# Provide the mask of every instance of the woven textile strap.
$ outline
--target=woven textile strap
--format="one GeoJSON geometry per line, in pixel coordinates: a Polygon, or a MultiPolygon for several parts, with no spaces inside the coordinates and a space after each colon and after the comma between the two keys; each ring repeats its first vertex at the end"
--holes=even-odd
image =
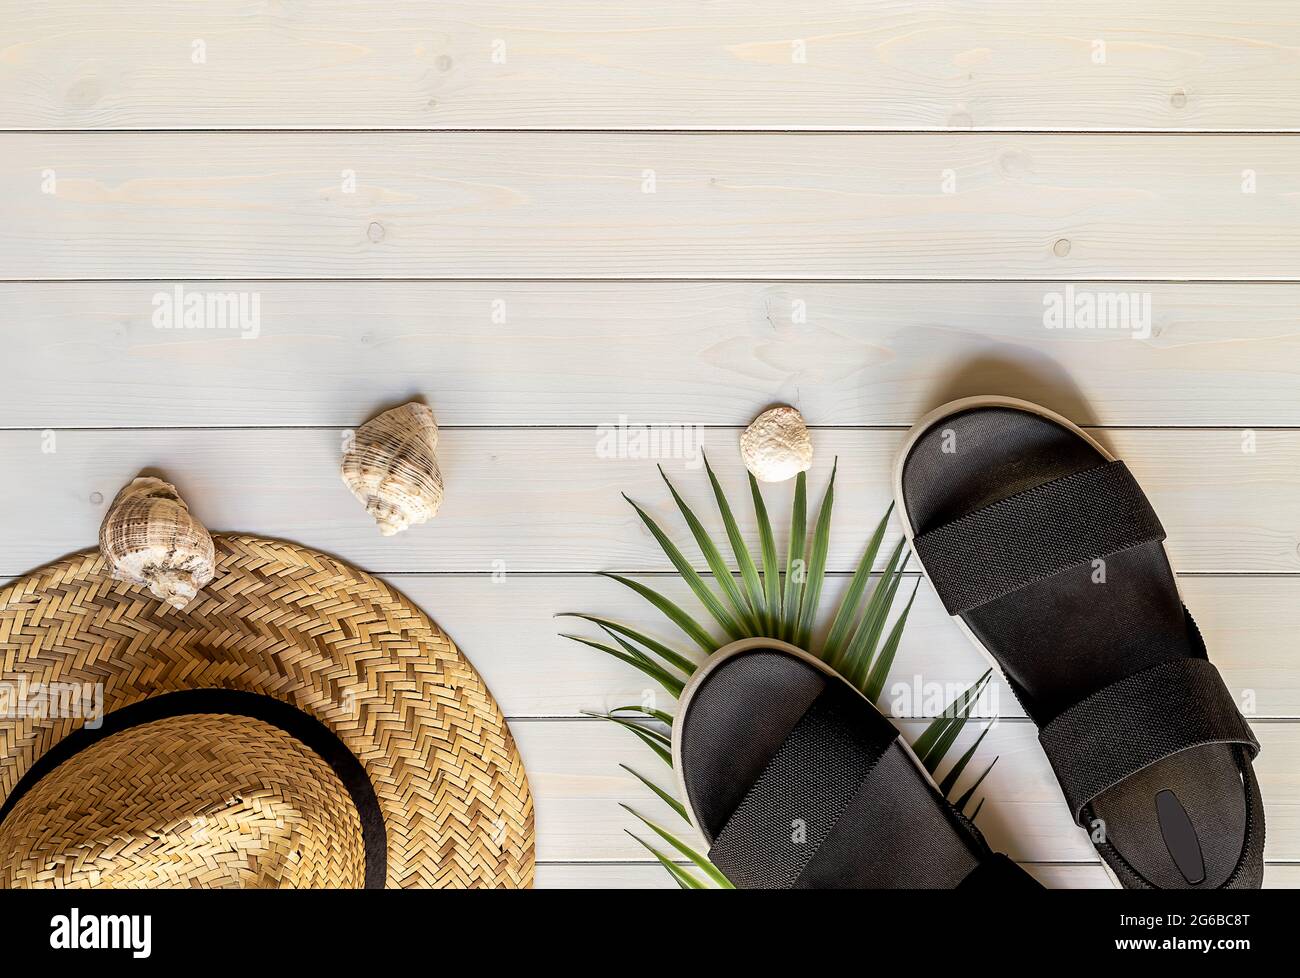
{"type": "Polygon", "coordinates": [[[1060,714],[1040,731],[1040,740],[1060,783],[1075,820],[1081,824],[1083,809],[1102,792],[1158,761],[1186,749],[1207,744],[1240,744],[1253,760],[1260,747],[1216,669],[1207,659],[1186,657],[1161,663],[1104,687],[1060,714]]]}
{"type": "Polygon", "coordinates": [[[1164,530],[1137,482],[1122,461],[1113,461],[1042,485],[1007,498],[916,537],[913,545],[950,616],[966,612],[1060,571],[1145,543],[1165,539],[1164,530]]]}
{"type": "Polygon", "coordinates": [[[787,889],[793,887],[883,753],[898,734],[885,720],[890,736],[863,727],[863,705],[859,697],[835,683],[822,692],[802,716],[716,838],[708,858],[739,888],[787,889]]]}

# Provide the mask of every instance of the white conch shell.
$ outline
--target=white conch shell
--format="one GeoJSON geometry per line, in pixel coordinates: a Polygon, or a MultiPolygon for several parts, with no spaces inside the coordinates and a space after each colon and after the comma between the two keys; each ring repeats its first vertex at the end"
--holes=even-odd
{"type": "Polygon", "coordinates": [[[799,411],[789,406],[778,406],[762,412],[742,434],[740,440],[741,454],[746,467],[759,481],[770,482],[783,481],[811,468],[813,449],[809,431],[799,411]]]}
{"type": "Polygon", "coordinates": [[[209,533],[193,516],[173,485],[157,478],[140,476],[120,491],[110,507],[100,529],[100,549],[116,578],[147,587],[154,596],[176,608],[183,608],[214,575],[215,559],[213,542],[209,533]]]}
{"type": "Polygon", "coordinates": [[[359,427],[343,456],[341,471],[342,480],[376,521],[381,534],[388,536],[407,529],[410,525],[424,523],[436,514],[444,496],[443,484],[435,454],[439,432],[432,410],[424,404],[412,402],[383,413],[359,427]]]}

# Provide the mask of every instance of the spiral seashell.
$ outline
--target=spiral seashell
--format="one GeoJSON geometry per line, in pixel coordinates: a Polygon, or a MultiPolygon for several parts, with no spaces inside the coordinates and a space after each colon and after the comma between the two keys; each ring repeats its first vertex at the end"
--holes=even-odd
{"type": "Polygon", "coordinates": [[[154,596],[176,608],[183,608],[213,576],[215,567],[214,547],[210,534],[193,516],[173,485],[157,478],[140,476],[120,491],[110,507],[100,529],[100,549],[116,578],[147,587],[154,596]]]}
{"type": "Polygon", "coordinates": [[[742,434],[740,440],[741,454],[746,467],[759,481],[770,482],[784,481],[811,468],[813,449],[809,431],[799,411],[789,406],[778,406],[762,412],[742,434]]]}
{"type": "Polygon", "coordinates": [[[443,498],[443,484],[436,458],[438,430],[432,410],[424,404],[413,402],[383,413],[358,428],[342,459],[341,474],[344,483],[375,520],[382,535],[390,536],[431,519],[437,513],[443,498]]]}

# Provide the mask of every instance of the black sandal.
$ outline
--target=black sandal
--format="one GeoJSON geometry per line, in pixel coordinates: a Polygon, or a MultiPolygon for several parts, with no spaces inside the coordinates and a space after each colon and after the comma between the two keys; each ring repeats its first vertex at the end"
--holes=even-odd
{"type": "Polygon", "coordinates": [[[819,660],[783,642],[749,638],[720,649],[697,670],[681,696],[673,733],[674,770],[692,822],[710,844],[709,858],[738,888],[1039,888],[1039,884],[1007,857],[992,853],[975,827],[949,805],[898,731],[862,695],[819,660]]]}
{"type": "Polygon", "coordinates": [[[1258,888],[1263,878],[1264,814],[1252,762],[1260,747],[1207,654],[1199,631],[1184,607],[1162,543],[1166,533],[1127,467],[1071,422],[1037,405],[1008,398],[983,397],[959,400],[935,410],[912,430],[895,468],[895,498],[918,559],[951,616],[1000,671],[1034,723],[1076,822],[1085,828],[1116,882],[1128,888],[1258,888]]]}

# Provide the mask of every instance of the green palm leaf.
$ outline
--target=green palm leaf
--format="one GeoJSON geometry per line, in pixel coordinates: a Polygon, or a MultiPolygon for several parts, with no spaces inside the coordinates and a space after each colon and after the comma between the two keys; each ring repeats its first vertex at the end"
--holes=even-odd
{"type": "Polygon", "coordinates": [[[836,458],[818,515],[812,542],[811,552],[795,635],[795,644],[805,649],[810,648],[812,628],[822,588],[829,547],[829,537],[834,494],[834,485],[838,462],[836,458]]]}
{"type": "Polygon", "coordinates": [[[672,766],[671,741],[656,731],[627,719],[605,714],[583,711],[583,715],[612,722],[630,731],[671,768],[672,766]]]}
{"type": "Polygon", "coordinates": [[[624,494],[625,499],[633,507],[682,578],[689,585],[696,596],[723,629],[733,640],[743,637],[743,632],[715,595],[673,542],[667,536],[651,516],[624,494]]]}
{"type": "Polygon", "coordinates": [[[749,596],[749,602],[753,610],[753,621],[758,632],[764,629],[768,611],[766,600],[756,566],[745,543],[728,501],[705,455],[704,463],[721,517],[739,569],[749,596]]]}
{"type": "Polygon", "coordinates": [[[636,712],[641,714],[648,718],[657,720],[671,727],[674,720],[673,716],[663,711],[649,708],[638,705],[628,705],[616,707],[609,711],[611,714],[625,712],[636,712]]]}
{"type": "Polygon", "coordinates": [[[756,478],[750,473],[749,481],[756,519],[758,525],[763,571],[763,580],[767,615],[766,628],[775,638],[781,615],[779,573],[773,532],[764,502],[756,478]]]}
{"type": "Polygon", "coordinates": [[[866,602],[864,612],[857,629],[843,656],[839,670],[854,686],[860,686],[868,670],[886,618],[899,584],[901,574],[896,571],[904,543],[901,539],[891,555],[890,559],[866,602]]]}
{"type": "Polygon", "coordinates": [[[946,754],[967,722],[968,707],[965,712],[947,725],[934,746],[922,760],[923,765],[933,775],[946,754]]]}
{"type": "Polygon", "coordinates": [[[696,663],[660,642],[615,621],[606,618],[578,613],[559,613],[555,617],[573,617],[593,623],[605,630],[617,632],[630,639],[641,644],[689,676],[695,671],[696,663]]]}
{"type": "Polygon", "coordinates": [[[926,729],[913,745],[913,749],[917,756],[923,758],[932,748],[935,743],[960,712],[964,704],[969,702],[980,693],[991,677],[991,670],[988,670],[962,694],[957,697],[928,725],[926,729]]]}
{"type": "Polygon", "coordinates": [[[671,748],[671,738],[660,731],[643,723],[630,718],[618,717],[608,713],[602,714],[589,711],[582,711],[584,715],[595,718],[607,720],[633,731],[644,734],[651,740],[666,748],[671,748]]]}
{"type": "Polygon", "coordinates": [[[659,466],[659,472],[684,518],[709,568],[735,612],[740,625],[751,632],[755,627],[754,613],[733,577],[731,571],[706,530],[659,466]]]}
{"type": "Polygon", "coordinates": [[[935,771],[965,726],[968,721],[970,712],[974,705],[975,696],[966,696],[958,708],[956,714],[946,720],[946,725],[922,759],[923,763],[931,773],[935,771]]]}
{"type": "Polygon", "coordinates": [[[624,804],[620,806],[640,820],[663,839],[698,866],[704,873],[720,887],[726,889],[735,889],[734,885],[706,858],[668,831],[624,804]]]}
{"type": "Polygon", "coordinates": [[[643,657],[634,656],[580,636],[562,634],[561,637],[577,642],[605,653],[638,669],[658,682],[674,697],[679,697],[685,685],[683,681],[673,676],[661,667],[643,657]]]}
{"type": "MultiPolygon", "coordinates": [[[[953,803],[958,811],[964,811],[976,791],[990,772],[998,759],[996,756],[988,765],[966,792],[961,795],[959,799],[953,803]]],[[[972,821],[975,816],[971,816],[972,821]]]]}
{"type": "Polygon", "coordinates": [[[685,809],[678,800],[654,783],[625,764],[618,765],[640,781],[679,815],[683,820],[690,822],[685,809]]]}
{"type": "Polygon", "coordinates": [[[892,503],[874,531],[860,560],[834,618],[821,655],[834,669],[842,659],[844,648],[852,629],[859,607],[859,603],[871,576],[877,554],[885,533],[892,508],[892,503]]]}
{"type": "Polygon", "coordinates": [[[918,578],[908,602],[896,621],[879,653],[875,659],[863,688],[863,695],[874,704],[878,701],[882,693],[888,674],[892,667],[899,644],[919,588],[920,579],[918,578]]]}
{"type": "Polygon", "coordinates": [[[650,852],[669,873],[682,889],[706,889],[705,885],[684,869],[676,865],[664,854],[629,830],[624,831],[650,852]]]}
{"type": "Polygon", "coordinates": [[[980,746],[992,727],[991,723],[984,728],[971,746],[955,763],[940,783],[940,789],[946,798],[951,794],[966,767],[980,746]]]}
{"type": "Polygon", "coordinates": [[[717,644],[704,628],[674,602],[650,588],[631,579],[615,574],[602,575],[616,581],[638,593],[674,623],[690,638],[708,654],[716,650],[717,644]]]}
{"type": "Polygon", "coordinates": [[[807,568],[805,563],[806,503],[806,477],[804,471],[797,474],[792,510],[790,538],[787,556],[783,603],[779,638],[795,642],[795,632],[800,613],[800,603],[807,574],[807,568]]]}
{"type": "Polygon", "coordinates": [[[637,648],[627,641],[619,634],[607,627],[602,625],[601,630],[603,631],[629,654],[642,661],[649,662],[653,662],[649,655],[637,648]]]}

